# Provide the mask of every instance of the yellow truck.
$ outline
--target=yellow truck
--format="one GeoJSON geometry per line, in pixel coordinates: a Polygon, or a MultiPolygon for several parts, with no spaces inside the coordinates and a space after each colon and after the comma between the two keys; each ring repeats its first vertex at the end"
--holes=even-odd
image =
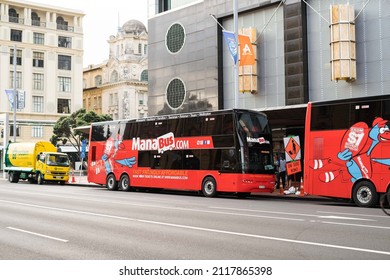
{"type": "Polygon", "coordinates": [[[8,144],[5,155],[5,166],[4,170],[8,173],[8,178],[11,183],[17,183],[20,179],[27,180],[31,183],[43,184],[44,181],[51,182],[57,182],[63,185],[69,180],[70,164],[69,158],[67,154],[57,152],[56,148],[52,143],[44,141],[33,143],[12,143],[8,144]]]}

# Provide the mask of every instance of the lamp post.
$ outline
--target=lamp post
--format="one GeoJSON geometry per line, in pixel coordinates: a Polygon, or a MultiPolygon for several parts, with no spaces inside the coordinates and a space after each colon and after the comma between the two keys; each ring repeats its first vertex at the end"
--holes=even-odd
{"type": "MultiPolygon", "coordinates": [[[[239,87],[238,82],[239,84],[238,71],[238,58],[236,62],[234,65],[234,69],[233,73],[234,79],[234,107],[238,109],[239,103],[238,95],[239,91],[239,87]]],[[[238,47],[238,0],[233,0],[233,16],[234,28],[234,32],[237,42],[237,49],[238,47]]]]}
{"type": "Polygon", "coordinates": [[[14,66],[13,69],[13,142],[16,142],[16,108],[18,104],[17,105],[17,101],[16,82],[16,44],[14,46],[13,65],[14,66]]]}

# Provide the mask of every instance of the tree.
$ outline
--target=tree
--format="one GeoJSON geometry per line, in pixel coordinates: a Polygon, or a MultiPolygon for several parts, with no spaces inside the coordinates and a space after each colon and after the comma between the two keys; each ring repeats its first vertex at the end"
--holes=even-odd
{"type": "Polygon", "coordinates": [[[85,139],[88,140],[88,135],[80,131],[75,129],[77,127],[90,125],[92,122],[108,121],[113,119],[107,114],[101,115],[97,115],[94,111],[87,112],[83,107],[69,116],[64,116],[59,119],[54,126],[53,131],[53,135],[49,141],[56,146],[61,144],[64,145],[69,142],[76,150],[79,157],[80,154],[81,141],[85,139]]]}

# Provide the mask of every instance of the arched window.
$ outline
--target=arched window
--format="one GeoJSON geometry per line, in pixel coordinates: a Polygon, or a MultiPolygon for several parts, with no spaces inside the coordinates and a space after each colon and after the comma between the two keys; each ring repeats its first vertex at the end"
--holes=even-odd
{"type": "Polygon", "coordinates": [[[95,78],[95,85],[96,87],[102,85],[102,76],[101,75],[97,75],[95,78]]]}
{"type": "Polygon", "coordinates": [[[9,18],[9,22],[18,23],[19,21],[19,16],[16,11],[15,9],[11,8],[10,8],[8,12],[9,18]]]}
{"type": "Polygon", "coordinates": [[[148,76],[148,70],[144,70],[143,72],[142,70],[141,77],[141,82],[147,82],[149,77],[148,76]]]}
{"type": "Polygon", "coordinates": [[[114,70],[111,75],[110,80],[110,82],[118,82],[118,72],[114,70]]]}
{"type": "Polygon", "coordinates": [[[68,22],[66,22],[62,16],[58,16],[56,20],[57,26],[57,30],[68,30],[68,22]]]}
{"type": "Polygon", "coordinates": [[[34,26],[40,26],[40,18],[36,12],[32,12],[31,14],[32,24],[34,26]]]}

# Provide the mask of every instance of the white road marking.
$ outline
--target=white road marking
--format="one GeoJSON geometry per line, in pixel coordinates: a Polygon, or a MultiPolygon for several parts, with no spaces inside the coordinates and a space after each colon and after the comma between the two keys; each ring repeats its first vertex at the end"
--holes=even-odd
{"type": "Polygon", "coordinates": [[[25,233],[41,237],[58,241],[66,243],[67,242],[69,241],[67,240],[50,236],[41,234],[38,233],[25,230],[12,227],[7,227],[8,229],[25,233]]]}
{"type": "Polygon", "coordinates": [[[349,213],[341,213],[337,212],[323,211],[316,211],[319,213],[331,214],[344,215],[355,216],[370,217],[381,218],[390,219],[390,217],[385,215],[369,215],[365,214],[349,213]]]}
{"type": "MultiPolygon", "coordinates": [[[[213,209],[214,209],[242,211],[251,212],[266,213],[282,215],[304,216],[309,217],[313,217],[327,219],[338,219],[351,220],[370,221],[374,221],[376,220],[369,219],[357,218],[338,216],[331,215],[329,216],[322,216],[311,214],[304,214],[291,212],[287,212],[267,211],[259,210],[247,209],[237,208],[217,207],[209,207],[213,209]]],[[[348,213],[344,213],[345,216],[348,213]]]]}
{"type": "Polygon", "coordinates": [[[331,248],[369,253],[384,255],[389,255],[390,257],[390,252],[353,247],[345,246],[314,242],[306,241],[295,240],[291,239],[274,237],[252,234],[214,229],[208,228],[198,227],[176,224],[155,221],[138,219],[104,214],[83,211],[68,209],[52,207],[45,206],[11,201],[4,200],[0,200],[0,202],[36,208],[59,211],[63,212],[74,213],[99,217],[117,219],[149,224],[171,227],[194,230],[200,231],[217,233],[237,236],[268,240],[307,245],[329,248],[331,248]]]}
{"type": "Polygon", "coordinates": [[[369,219],[355,218],[351,217],[335,216],[318,216],[318,218],[328,219],[332,219],[347,220],[351,220],[368,221],[374,221],[376,220],[369,219]]]}
{"type": "Polygon", "coordinates": [[[321,221],[321,223],[328,224],[341,225],[346,226],[363,227],[372,228],[383,229],[390,230],[390,227],[380,226],[369,225],[353,224],[344,223],[330,222],[321,221]]]}

